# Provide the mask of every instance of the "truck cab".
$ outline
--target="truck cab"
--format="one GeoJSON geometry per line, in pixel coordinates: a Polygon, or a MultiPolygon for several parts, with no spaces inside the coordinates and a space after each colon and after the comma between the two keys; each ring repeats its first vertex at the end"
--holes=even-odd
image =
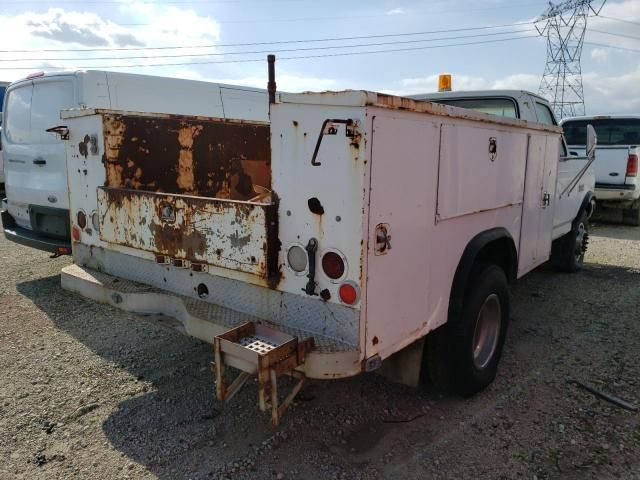
{"type": "MultiPolygon", "coordinates": [[[[563,135],[560,146],[560,161],[558,165],[556,192],[558,196],[554,215],[552,237],[554,241],[553,247],[552,262],[560,269],[566,271],[576,271],[581,268],[588,241],[588,219],[595,209],[595,176],[593,167],[586,168],[588,158],[578,156],[578,152],[569,150],[563,135]]],[[[522,90],[486,90],[482,91],[443,91],[435,93],[412,95],[412,99],[434,102],[494,115],[554,126],[559,125],[547,100],[533,93],[522,90]]]]}

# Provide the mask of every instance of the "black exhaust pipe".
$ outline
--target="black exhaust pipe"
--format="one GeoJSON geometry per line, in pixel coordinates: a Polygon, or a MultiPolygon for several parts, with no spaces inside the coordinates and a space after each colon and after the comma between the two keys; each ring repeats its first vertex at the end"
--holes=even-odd
{"type": "Polygon", "coordinates": [[[275,69],[275,61],[276,57],[272,54],[267,56],[268,66],[268,83],[267,87],[269,98],[269,104],[275,104],[276,94],[275,69]]]}

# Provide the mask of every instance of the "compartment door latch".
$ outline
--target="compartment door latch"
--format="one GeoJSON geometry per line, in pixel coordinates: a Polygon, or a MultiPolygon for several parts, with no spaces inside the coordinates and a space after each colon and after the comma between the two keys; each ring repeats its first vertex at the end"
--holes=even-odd
{"type": "Polygon", "coordinates": [[[376,226],[375,233],[375,255],[383,255],[387,253],[391,248],[391,236],[390,225],[386,223],[381,223],[376,226]]]}

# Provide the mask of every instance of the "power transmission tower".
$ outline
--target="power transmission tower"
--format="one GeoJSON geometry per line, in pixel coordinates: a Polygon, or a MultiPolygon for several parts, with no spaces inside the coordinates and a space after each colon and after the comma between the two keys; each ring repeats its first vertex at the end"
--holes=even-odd
{"type": "Polygon", "coordinates": [[[549,1],[549,7],[535,22],[535,26],[539,34],[547,37],[547,57],[546,64],[539,90],[540,95],[550,99],[557,118],[579,115],[584,115],[585,109],[580,60],[587,23],[587,19],[590,13],[598,15],[607,0],[566,0],[555,5],[549,1]],[[598,8],[593,8],[596,3],[600,4],[598,8]]]}

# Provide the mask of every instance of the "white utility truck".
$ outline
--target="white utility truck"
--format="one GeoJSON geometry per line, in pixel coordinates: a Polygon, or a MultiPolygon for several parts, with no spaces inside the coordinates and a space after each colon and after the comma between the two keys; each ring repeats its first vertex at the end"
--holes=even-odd
{"type": "MultiPolygon", "coordinates": [[[[584,143],[586,139],[586,121],[578,137],[583,144],[582,157],[577,152],[569,150],[563,136],[560,142],[556,192],[557,196],[553,222],[552,239],[553,239],[551,261],[560,270],[571,272],[578,271],[582,266],[588,245],[589,227],[588,221],[595,209],[595,195],[596,181],[593,167],[584,153],[584,143]]],[[[520,90],[485,90],[483,91],[443,91],[412,96],[412,98],[465,108],[490,114],[556,126],[558,123],[547,100],[531,92],[520,90]]]]}
{"type": "Polygon", "coordinates": [[[562,120],[561,124],[565,132],[566,138],[570,148],[580,153],[584,152],[585,147],[584,140],[581,136],[585,133],[588,123],[594,126],[599,139],[597,158],[594,163],[596,179],[595,189],[597,201],[601,207],[621,210],[624,223],[636,226],[640,225],[640,184],[638,180],[638,157],[640,153],[640,115],[621,115],[611,116],[600,115],[568,118],[562,120]]]}
{"type": "MultiPolygon", "coordinates": [[[[551,250],[561,129],[556,126],[510,119],[443,105],[365,91],[275,94],[275,82],[270,81],[270,123],[92,109],[62,111],[67,152],[74,265],[63,268],[61,279],[64,289],[128,311],[165,314],[177,319],[185,332],[214,345],[217,398],[227,401],[252,374],[258,377],[260,409],[270,409],[275,424],[307,378],[336,379],[379,368],[383,360],[401,351],[395,362],[403,379],[423,366],[435,384],[469,396],[490,384],[496,374],[510,315],[507,285],[548,260],[551,250]],[[284,401],[277,395],[280,374],[300,379],[284,401]],[[224,365],[240,369],[240,375],[227,386],[224,365]]],[[[590,130],[588,156],[592,156],[596,138],[590,130]]]]}
{"type": "Polygon", "coordinates": [[[75,108],[107,108],[147,112],[170,113],[256,120],[268,120],[268,104],[266,91],[256,89],[198,81],[92,70],[34,73],[9,85],[5,97],[1,139],[5,164],[7,198],[3,202],[1,214],[5,237],[9,240],[60,255],[71,253],[67,179],[64,143],[49,128],[60,125],[60,110],[75,108]]]}

